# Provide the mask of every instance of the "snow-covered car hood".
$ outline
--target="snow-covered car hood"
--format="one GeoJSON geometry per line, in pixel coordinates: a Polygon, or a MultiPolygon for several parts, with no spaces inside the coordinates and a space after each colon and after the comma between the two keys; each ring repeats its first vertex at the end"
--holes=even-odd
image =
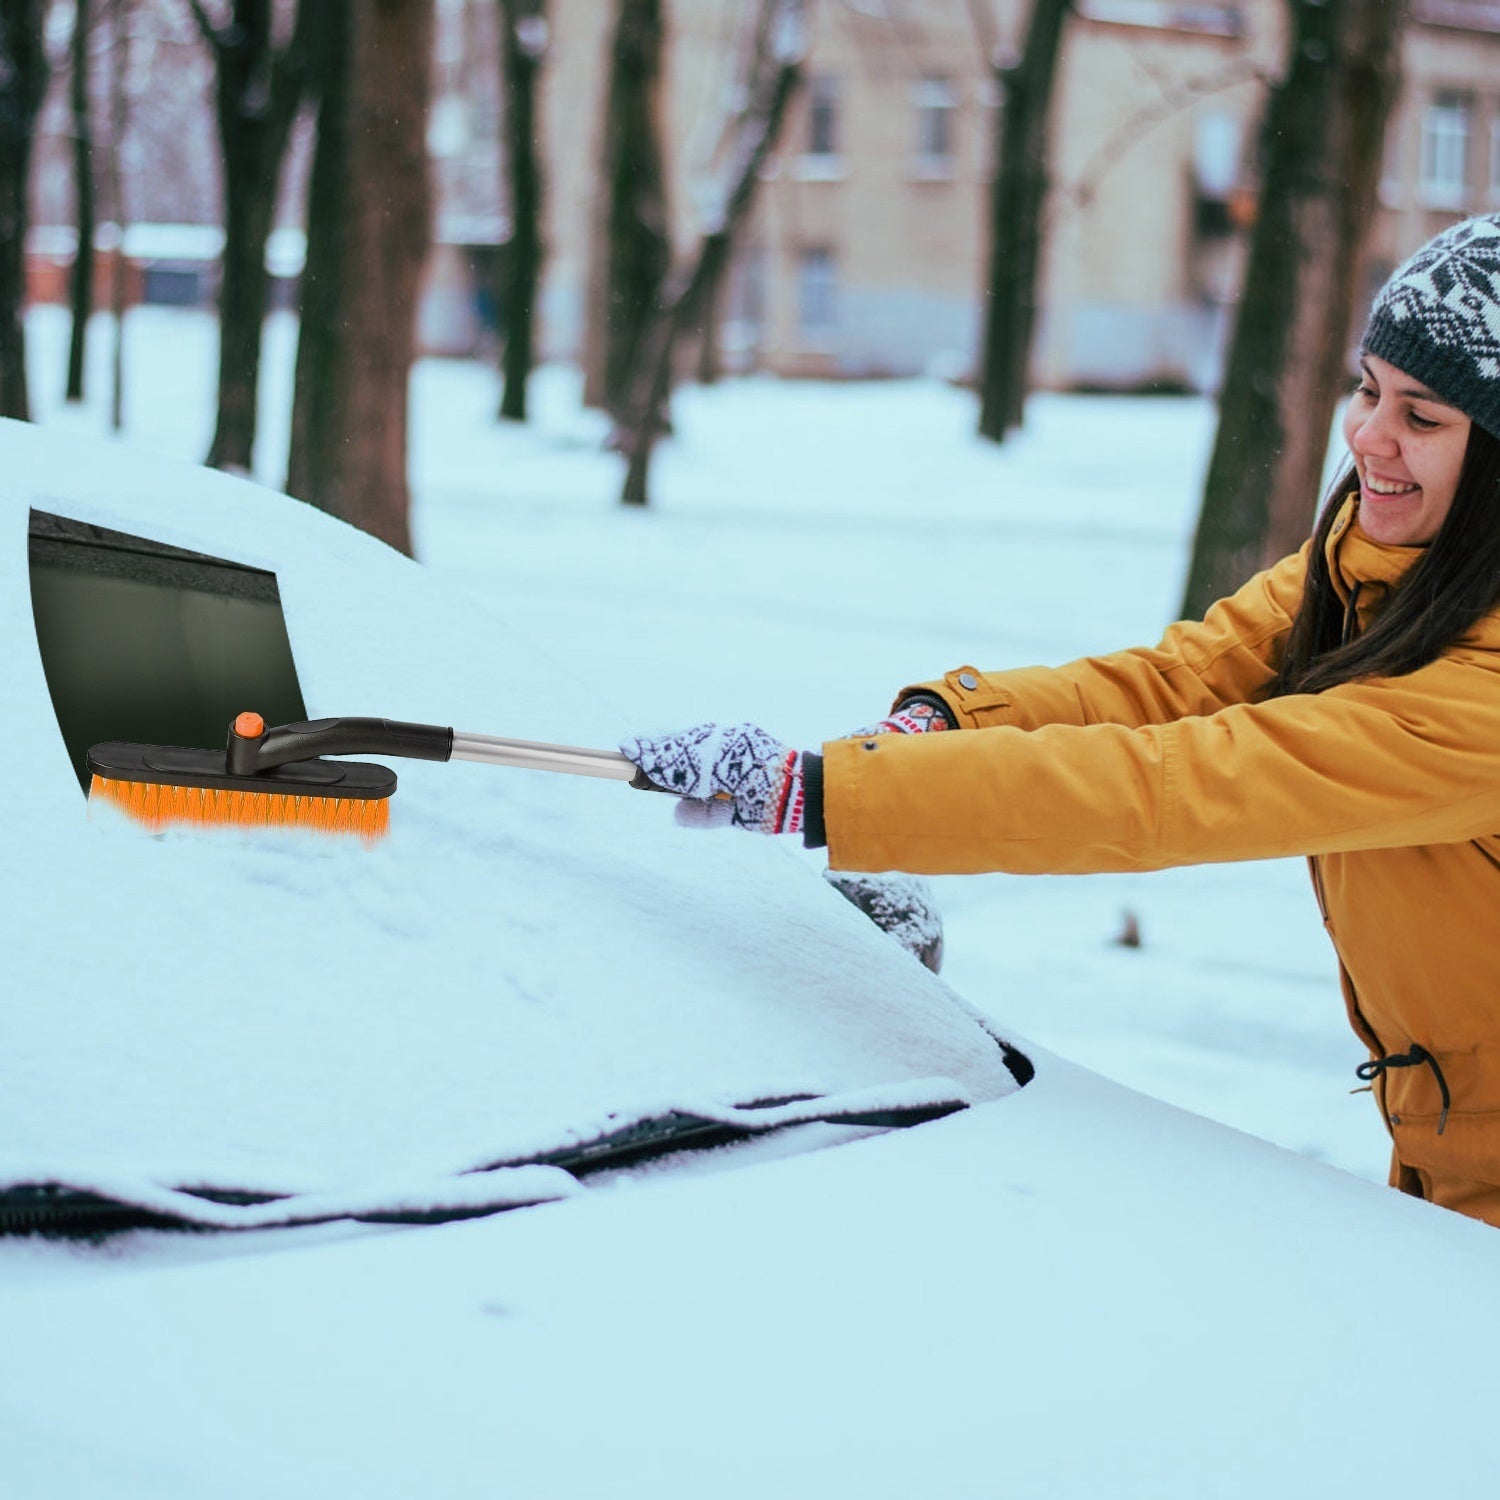
{"type": "Polygon", "coordinates": [[[950,991],[825,885],[807,857],[768,841],[695,835],[675,827],[666,805],[615,783],[469,765],[400,762],[390,837],[371,850],[352,839],[221,830],[153,836],[88,808],[65,756],[37,649],[27,578],[27,519],[32,508],[275,572],[308,714],[368,714],[545,740],[611,746],[629,728],[628,685],[601,682],[587,660],[545,660],[513,616],[452,592],[418,565],[311,507],[209,471],[5,423],[0,506],[0,703],[11,759],[0,797],[11,850],[2,881],[10,997],[0,1013],[0,1179],[203,1184],[262,1192],[322,1192],[526,1157],[664,1111],[863,1091],[886,1103],[936,1094],[988,1100],[1015,1088],[994,1037],[950,991]]]}
{"type": "Polygon", "coordinates": [[[747,1500],[772,1494],[798,1499],[1129,1500],[1491,1494],[1500,1454],[1492,1354],[1500,1310],[1495,1231],[1177,1111],[1041,1054],[1036,1079],[1016,1096],[913,1129],[735,1171],[634,1183],[482,1222],[308,1243],[320,1230],[211,1242],[233,1258],[178,1266],[162,1236],[104,1256],[0,1243],[0,1449],[14,1500],[236,1500],[240,1496],[523,1497],[527,1500],[747,1500]]]}

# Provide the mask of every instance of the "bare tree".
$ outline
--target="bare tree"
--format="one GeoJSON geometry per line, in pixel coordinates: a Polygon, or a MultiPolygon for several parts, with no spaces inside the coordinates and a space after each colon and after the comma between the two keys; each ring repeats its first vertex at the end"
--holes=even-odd
{"type": "Polygon", "coordinates": [[[525,421],[527,387],[534,360],[535,306],[544,253],[541,231],[544,186],[539,148],[536,101],[537,80],[545,61],[549,39],[545,0],[499,0],[502,20],[501,60],[505,91],[506,166],[510,207],[511,235],[505,253],[500,311],[504,337],[502,357],[503,390],[499,414],[502,419],[525,421]]]}
{"type": "Polygon", "coordinates": [[[22,312],[24,300],[24,245],[27,222],[27,190],[36,119],[46,92],[49,73],[43,27],[47,0],[0,0],[0,417],[30,418],[22,312]]]}
{"type": "Polygon", "coordinates": [[[1025,40],[1019,55],[1009,61],[995,42],[983,0],[969,0],[976,35],[989,58],[1001,101],[997,116],[996,171],[990,191],[988,223],[989,242],[983,337],[979,368],[980,434],[996,442],[1022,423],[1035,323],[1043,218],[1049,186],[1049,117],[1058,59],[1071,0],[1032,0],[1025,40]]]}
{"type": "Polygon", "coordinates": [[[127,297],[124,241],[127,219],[121,158],[128,117],[127,81],[130,67],[130,30],[133,0],[110,0],[111,32],[110,123],[105,162],[108,204],[115,225],[116,239],[110,266],[110,297],[114,337],[112,352],[111,428],[118,433],[123,427],[124,355],[123,331],[127,297]]]}
{"type": "Polygon", "coordinates": [[[216,114],[223,169],[225,236],[220,294],[220,350],[216,428],[206,462],[218,468],[250,471],[257,423],[259,371],[269,283],[265,260],[281,166],[304,88],[311,6],[300,1],[289,39],[279,47],[273,39],[274,0],[233,0],[227,15],[216,21],[201,0],[186,0],[216,68],[216,114]]]}
{"type": "Polygon", "coordinates": [[[1285,77],[1269,98],[1262,133],[1264,181],[1220,402],[1220,415],[1181,612],[1194,617],[1256,570],[1305,540],[1318,487],[1347,347],[1366,230],[1374,210],[1385,129],[1399,81],[1400,46],[1409,0],[1289,0],[1290,54],[1285,77]]]}
{"type": "Polygon", "coordinates": [[[768,42],[762,65],[747,91],[745,108],[736,123],[726,176],[715,209],[709,214],[693,259],[673,273],[659,314],[643,345],[644,357],[633,380],[629,424],[617,434],[628,465],[621,503],[643,506],[649,502],[649,464],[660,427],[660,416],[670,389],[675,350],[680,338],[701,317],[707,294],[724,271],[736,231],[750,211],[762,169],[776,145],[791,100],[801,80],[806,43],[804,0],[761,0],[768,42]]]}
{"type": "Polygon", "coordinates": [[[430,194],[425,139],[433,29],[433,0],[317,0],[309,77],[320,103],[312,174],[288,479],[289,492],[353,523],[403,551],[411,551],[407,476],[408,384],[414,355],[418,282],[430,238],[430,194]]]}
{"type": "Polygon", "coordinates": [[[639,363],[642,340],[657,314],[672,255],[660,123],[664,0],[618,0],[601,145],[600,190],[595,220],[585,342],[585,401],[608,412],[618,425],[626,418],[633,373],[639,363]]]}
{"type": "MultiPolygon", "coordinates": [[[[735,236],[749,211],[729,228],[729,237],[702,290],[694,320],[699,341],[695,377],[703,385],[715,383],[720,375],[721,353],[720,331],[727,286],[736,249],[735,236]]],[[[763,6],[746,34],[731,99],[750,97],[757,81],[775,66],[771,54],[779,15],[774,6],[763,6]]],[[[722,123],[714,160],[733,153],[739,129],[738,112],[730,112],[722,123]]],[[[668,429],[670,424],[665,411],[661,420],[668,429]]]]}
{"type": "Polygon", "coordinates": [[[71,48],[70,106],[72,122],[77,243],[70,279],[71,332],[65,398],[74,403],[83,399],[87,326],[93,307],[95,212],[94,147],[90,98],[90,54],[92,42],[91,0],[76,0],[71,48]]]}

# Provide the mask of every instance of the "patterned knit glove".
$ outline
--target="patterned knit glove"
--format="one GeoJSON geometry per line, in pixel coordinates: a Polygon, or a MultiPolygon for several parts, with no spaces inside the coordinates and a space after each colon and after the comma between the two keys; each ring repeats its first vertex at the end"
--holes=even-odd
{"type": "Polygon", "coordinates": [[[684,799],[675,810],[678,822],[693,827],[734,826],[770,834],[802,832],[805,818],[804,758],[752,723],[726,726],[705,724],[662,737],[633,737],[622,742],[619,749],[657,786],[684,799]]]}

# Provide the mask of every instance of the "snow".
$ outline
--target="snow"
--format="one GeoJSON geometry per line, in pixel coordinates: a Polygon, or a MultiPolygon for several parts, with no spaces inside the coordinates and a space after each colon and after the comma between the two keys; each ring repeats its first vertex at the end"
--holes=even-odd
{"type": "MultiPolygon", "coordinates": [[[[1212,430],[1212,406],[1199,398],[1035,397],[1025,430],[1001,448],[975,440],[972,398],[938,383],[814,384],[753,378],[679,392],[676,438],[657,450],[654,506],[643,513],[617,506],[620,461],[602,449],[604,421],[579,406],[576,373],[548,366],[534,379],[529,425],[496,424],[497,381],[471,361],[424,360],[413,376],[413,472],[416,551],[448,591],[463,587],[572,672],[540,690],[546,700],[572,684],[579,742],[611,746],[625,731],[752,718],[791,743],[810,745],[880,717],[898,688],[969,661],[984,667],[1052,661],[1155,639],[1176,608],[1212,430]]],[[[1136,1088],[1378,1181],[1385,1180],[1385,1135],[1367,1098],[1348,1096],[1362,1052],[1343,1019],[1333,960],[1299,861],[1120,876],[1028,880],[997,876],[934,881],[946,926],[945,977],[966,999],[1013,1029],[1136,1088]],[[1115,946],[1127,910],[1139,919],[1142,948],[1115,946]]],[[[211,318],[150,307],[128,316],[126,430],[134,445],[199,460],[211,438],[217,350],[211,318]]],[[[50,428],[101,434],[112,328],[104,318],[92,330],[93,406],[70,410],[60,400],[68,321],[58,309],[36,309],[29,328],[34,402],[50,428]]],[[[269,321],[256,473],[268,484],[282,482],[295,325],[281,315],[269,321]]],[[[540,738],[531,706],[511,698],[503,718],[490,709],[468,728],[540,738]]]]}
{"type": "Polygon", "coordinates": [[[530,1500],[619,1496],[982,1497],[1338,1494],[1356,1472],[1362,1494],[1488,1494],[1500,1448],[1493,1417],[1492,1331],[1500,1310],[1493,1231],[1274,1151],[1044,1057],[1038,1081],[1013,1098],[920,1128],[741,1171],[610,1191],[484,1221],[182,1265],[106,1264],[89,1277],[57,1271],[0,1300],[12,1357],[0,1365],[0,1437],[17,1500],[66,1493],[73,1500],[131,1492],[120,1476],[164,1500],[200,1495],[523,1496],[530,1500]],[[76,1478],[79,1424],[95,1464],[76,1478]]]}
{"type": "MultiPolygon", "coordinates": [[[[82,817],[30,649],[0,658],[12,773],[0,811],[20,857],[6,885],[9,1002],[0,1010],[0,1173],[51,1163],[163,1186],[205,1171],[308,1195],[391,1186],[416,1203],[455,1172],[670,1106],[719,1111],[762,1090],[903,1099],[1003,1093],[968,1006],[1038,1063],[1030,1086],[904,1133],[794,1126],[818,1150],[788,1157],[773,1136],[730,1154],[620,1174],[561,1201],[443,1229],[308,1228],[203,1239],[137,1234],[104,1249],[0,1243],[0,1442],[17,1495],[527,1495],[1100,1495],[1334,1493],[1488,1492],[1500,1451],[1491,1409],[1500,1243],[1491,1230],[1382,1189],[1387,1144],[1371,1103],[1348,1093],[1361,1052],[1344,1025],[1332,957],[1297,861],[1120,877],[935,880],[947,955],[939,982],[821,881],[818,859],[781,841],[679,830],[662,804],[612,784],[464,766],[401,765],[393,835],[382,848],[140,835],[82,817]],[[1129,911],[1142,944],[1116,943],[1129,911]]],[[[62,458],[5,427],[6,494],[277,570],[309,709],[456,722],[461,728],[603,746],[650,729],[748,718],[805,747],[878,718],[897,689],[960,664],[1021,665],[1156,639],[1178,596],[1213,416],[1202,400],[1037,397],[1021,436],[998,450],[973,438],[973,399],[934,381],[832,386],[750,379],[681,392],[646,512],[616,505],[621,469],[567,369],[540,372],[528,428],[496,426],[494,377],[471,363],[424,361],[413,377],[416,568],[311,510],[140,456],[200,457],[211,432],[214,336],[200,315],[143,309],[127,325],[129,451],[93,449],[100,409],[58,406],[65,321],[40,309],[29,326],[43,434],[77,436],[62,458]]],[[[290,325],[272,320],[258,475],[275,485],[284,459],[290,325]]],[[[0,506],[0,631],[29,644],[21,504],[0,506]]]]}

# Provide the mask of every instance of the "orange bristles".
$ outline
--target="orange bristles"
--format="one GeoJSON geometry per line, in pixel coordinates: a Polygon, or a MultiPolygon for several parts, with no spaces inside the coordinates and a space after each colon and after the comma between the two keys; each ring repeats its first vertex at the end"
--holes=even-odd
{"type": "Polygon", "coordinates": [[[383,838],[389,829],[389,804],[387,798],[344,798],[252,792],[108,779],[96,775],[91,779],[90,796],[119,808],[130,818],[156,833],[175,825],[261,827],[305,827],[329,834],[357,836],[368,844],[383,838]]]}

